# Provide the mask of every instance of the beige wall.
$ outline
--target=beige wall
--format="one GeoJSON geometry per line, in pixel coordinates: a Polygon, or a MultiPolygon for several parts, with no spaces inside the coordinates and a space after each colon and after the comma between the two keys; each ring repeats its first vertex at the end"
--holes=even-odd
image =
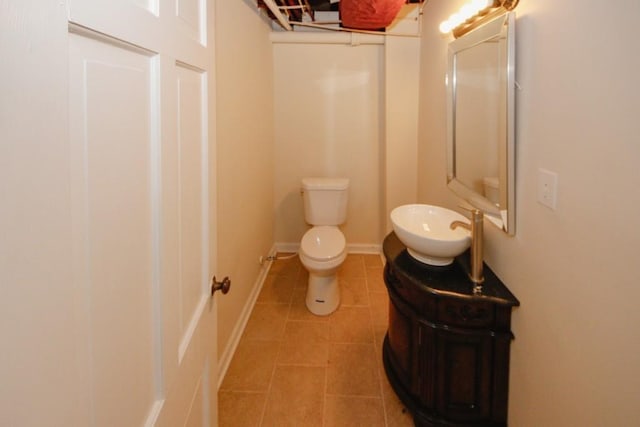
{"type": "Polygon", "coordinates": [[[385,101],[386,113],[384,127],[386,131],[385,150],[385,168],[384,173],[386,205],[384,211],[385,234],[391,230],[389,214],[395,207],[405,204],[414,203],[417,195],[417,178],[418,110],[419,66],[419,38],[388,37],[385,46],[385,101]]]}
{"type": "Polygon", "coordinates": [[[270,28],[255,10],[255,1],[218,1],[216,5],[217,94],[218,206],[218,276],[229,276],[232,280],[232,291],[219,300],[218,323],[218,350],[221,355],[227,348],[234,328],[238,322],[256,281],[260,274],[259,256],[267,254],[273,243],[273,105],[271,46],[269,40],[270,28]]]}
{"type": "MultiPolygon", "coordinates": [[[[299,190],[301,177],[319,175],[342,175],[351,179],[348,221],[343,227],[350,251],[379,250],[384,235],[391,229],[387,214],[397,205],[415,202],[417,189],[417,152],[419,65],[420,38],[353,35],[321,32],[317,33],[277,34],[274,42],[275,138],[275,225],[276,241],[283,247],[295,248],[308,225],[304,223],[302,203],[299,190]],[[290,44],[301,39],[307,43],[290,44]],[[340,44],[328,44],[340,40],[340,44]]],[[[419,7],[407,4],[402,10],[389,31],[407,35],[419,33],[419,7]]]]}
{"type": "MultiPolygon", "coordinates": [[[[517,79],[523,90],[517,91],[517,236],[508,237],[493,227],[486,226],[486,261],[522,302],[514,312],[510,399],[510,425],[524,427],[640,425],[640,310],[636,307],[640,297],[640,284],[633,269],[637,263],[640,240],[640,199],[638,165],[640,154],[638,118],[640,111],[640,98],[635,84],[640,66],[635,28],[640,14],[640,2],[627,0],[605,9],[600,1],[563,2],[541,0],[521,3],[517,9],[517,79]],[[536,202],[538,168],[553,170],[559,174],[557,210],[553,211],[536,202]]],[[[438,23],[462,5],[463,1],[431,0],[425,10],[423,27],[419,183],[419,201],[455,207],[456,199],[445,187],[445,93],[443,78],[446,71],[446,39],[437,33],[438,23]]]]}
{"type": "Polygon", "coordinates": [[[386,37],[384,70],[385,76],[385,166],[384,172],[385,192],[385,206],[383,210],[385,230],[385,236],[392,228],[389,216],[391,210],[398,206],[415,202],[417,194],[417,162],[418,132],[418,118],[420,51],[419,25],[419,5],[408,5],[403,7],[398,17],[387,31],[398,32],[404,34],[415,34],[417,37],[386,37]]]}
{"type": "Polygon", "coordinates": [[[382,45],[351,46],[343,44],[305,44],[273,43],[274,70],[275,114],[275,240],[280,244],[298,244],[308,226],[304,222],[300,183],[304,176],[327,176],[346,177],[350,179],[348,219],[343,228],[349,247],[379,245],[382,237],[381,157],[383,137],[380,118],[383,112],[382,101],[382,45]]]}

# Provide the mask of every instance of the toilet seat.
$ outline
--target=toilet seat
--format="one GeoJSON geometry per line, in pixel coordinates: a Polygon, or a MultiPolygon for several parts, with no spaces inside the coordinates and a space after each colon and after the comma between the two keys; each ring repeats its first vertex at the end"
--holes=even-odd
{"type": "Polygon", "coordinates": [[[346,241],[343,234],[338,227],[332,226],[317,226],[308,230],[303,236],[300,247],[301,252],[308,258],[314,261],[323,262],[327,262],[339,257],[344,254],[346,246],[346,241]]]}

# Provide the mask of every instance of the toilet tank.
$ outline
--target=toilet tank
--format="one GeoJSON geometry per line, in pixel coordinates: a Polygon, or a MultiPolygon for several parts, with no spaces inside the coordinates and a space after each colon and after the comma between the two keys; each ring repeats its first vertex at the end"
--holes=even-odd
{"type": "Polygon", "coordinates": [[[314,225],[340,225],[346,221],[349,179],[345,178],[303,178],[302,183],[302,189],[305,217],[305,221],[309,224],[314,225]]]}

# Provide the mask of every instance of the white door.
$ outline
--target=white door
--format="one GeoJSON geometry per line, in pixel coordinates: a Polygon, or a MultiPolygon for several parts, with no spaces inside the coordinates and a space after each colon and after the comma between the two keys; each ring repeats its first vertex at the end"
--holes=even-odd
{"type": "MultiPolygon", "coordinates": [[[[209,297],[209,279],[215,268],[215,145],[213,5],[203,0],[71,0],[59,2],[57,11],[49,1],[17,0],[4,10],[27,23],[34,35],[19,34],[1,45],[3,50],[28,57],[31,52],[55,59],[47,86],[34,81],[44,72],[30,70],[28,60],[23,61],[25,68],[8,74],[31,94],[33,109],[23,108],[13,114],[27,125],[33,122],[39,140],[2,139],[3,160],[14,166],[3,171],[3,195],[9,209],[0,210],[3,234],[9,236],[2,241],[2,309],[14,307],[0,319],[15,324],[0,330],[17,356],[3,360],[0,417],[0,425],[197,426],[216,425],[216,317],[214,300],[209,297]],[[38,286],[43,297],[57,296],[58,306],[37,301],[38,286]],[[38,43],[51,37],[49,56],[38,52],[38,43]],[[7,257],[17,248],[32,257],[27,261],[7,257]],[[31,212],[38,204],[50,206],[52,215],[31,212]],[[33,277],[32,270],[47,272],[56,266],[58,275],[33,277]],[[25,176],[40,183],[27,186],[28,194],[20,187],[25,176]],[[48,109],[38,108],[38,98],[52,100],[48,109]],[[59,26],[60,8],[64,8],[68,25],[59,26]],[[38,329],[51,329],[58,335],[49,338],[38,329]],[[57,364],[41,362],[50,352],[57,364]],[[41,229],[40,240],[26,232],[41,229]],[[55,119],[67,119],[68,126],[59,125],[55,119]],[[56,60],[67,57],[65,68],[56,60]],[[28,355],[26,363],[16,359],[28,355]],[[57,132],[50,136],[47,126],[57,132]]],[[[14,136],[22,131],[12,124],[14,136]]],[[[3,101],[3,111],[12,107],[3,101]]]]}

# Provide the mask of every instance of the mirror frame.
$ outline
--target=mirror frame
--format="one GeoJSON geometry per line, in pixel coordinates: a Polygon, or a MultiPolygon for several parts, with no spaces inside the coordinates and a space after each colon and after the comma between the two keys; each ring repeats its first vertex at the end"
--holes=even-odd
{"type": "Polygon", "coordinates": [[[507,12],[482,25],[448,44],[448,69],[446,81],[447,95],[447,185],[455,193],[473,206],[485,212],[487,219],[510,235],[515,235],[515,12],[507,12]],[[506,206],[498,207],[481,194],[466,185],[457,178],[456,171],[456,141],[455,137],[456,117],[456,55],[460,52],[499,36],[506,37],[507,42],[506,73],[506,115],[505,119],[506,131],[505,162],[499,162],[499,176],[506,177],[506,182],[500,182],[499,188],[500,200],[506,202],[506,206]]]}

